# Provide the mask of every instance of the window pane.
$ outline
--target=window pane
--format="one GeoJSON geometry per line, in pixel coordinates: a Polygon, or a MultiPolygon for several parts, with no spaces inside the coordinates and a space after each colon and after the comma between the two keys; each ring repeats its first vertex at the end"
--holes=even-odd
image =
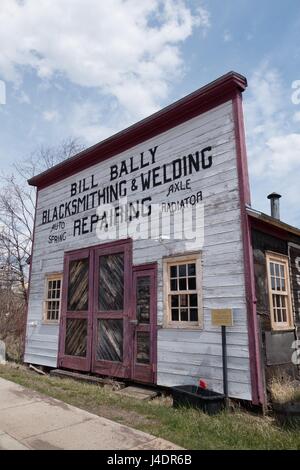
{"type": "Polygon", "coordinates": [[[179,265],[179,277],[185,277],[186,275],[186,266],[185,264],[183,265],[179,265]]]}
{"type": "Polygon", "coordinates": [[[136,307],[137,311],[137,319],[139,323],[149,323],[150,319],[150,276],[145,276],[141,277],[137,277],[137,282],[136,293],[137,303],[136,307]]]}
{"type": "Polygon", "coordinates": [[[271,261],[270,266],[270,271],[272,276],[276,275],[275,274],[274,262],[273,264],[271,261]]]}
{"type": "Polygon", "coordinates": [[[190,297],[190,306],[193,307],[197,307],[198,305],[198,298],[197,294],[192,294],[188,297],[190,297]]]}
{"type": "Polygon", "coordinates": [[[55,321],[53,320],[58,320],[58,313],[55,309],[52,313],[51,318],[51,320],[55,321]]]}
{"type": "Polygon", "coordinates": [[[280,277],[277,277],[276,280],[276,290],[281,290],[281,286],[280,277]]]}
{"type": "Polygon", "coordinates": [[[174,307],[178,307],[179,305],[179,296],[177,295],[172,295],[171,298],[171,306],[174,307]]]}
{"type": "Polygon", "coordinates": [[[104,360],[118,362],[122,362],[123,358],[123,321],[120,319],[110,319],[106,320],[102,319],[98,321],[98,330],[97,353],[97,360],[104,360]]]}
{"type": "Polygon", "coordinates": [[[192,264],[188,264],[188,276],[195,276],[196,274],[196,264],[194,263],[190,263],[192,264]]]}
{"type": "Polygon", "coordinates": [[[196,321],[194,322],[198,321],[198,309],[196,308],[191,308],[190,311],[190,321],[196,321]]]}
{"type": "Polygon", "coordinates": [[[189,278],[188,281],[188,289],[191,290],[196,290],[196,279],[195,277],[193,278],[189,278]]]}
{"type": "Polygon", "coordinates": [[[286,309],[282,309],[282,320],[283,322],[287,322],[287,314],[286,309]]]}
{"type": "Polygon", "coordinates": [[[280,274],[279,268],[279,265],[277,264],[275,264],[275,274],[278,278],[280,274]]]}
{"type": "Polygon", "coordinates": [[[170,269],[170,277],[172,278],[177,277],[177,266],[171,266],[170,269]]]}
{"type": "Polygon", "coordinates": [[[282,321],[282,315],[281,311],[282,313],[281,309],[277,309],[277,319],[278,323],[281,323],[282,321]]]}
{"type": "Polygon", "coordinates": [[[81,319],[67,319],[66,330],[65,355],[84,357],[86,356],[87,334],[87,320],[81,319]]]}
{"type": "Polygon", "coordinates": [[[275,279],[272,275],[271,277],[271,289],[274,290],[275,290],[275,279]]]}
{"type": "Polygon", "coordinates": [[[188,305],[188,295],[180,295],[180,306],[183,307],[187,307],[188,305]]]}
{"type": "Polygon", "coordinates": [[[180,314],[181,312],[181,321],[188,321],[188,309],[181,309],[180,314]]]}
{"type": "Polygon", "coordinates": [[[148,364],[150,363],[150,333],[148,332],[137,332],[137,346],[136,361],[137,363],[148,364]]]}
{"type": "Polygon", "coordinates": [[[285,277],[284,268],[284,266],[282,265],[280,265],[280,275],[283,279],[285,277]]]}
{"type": "Polygon", "coordinates": [[[89,258],[84,259],[71,261],[69,265],[68,295],[68,311],[84,311],[88,310],[88,285],[89,263],[89,258]]]}
{"type": "Polygon", "coordinates": [[[170,287],[171,291],[177,291],[177,279],[172,279],[170,283],[170,287]]]}
{"type": "Polygon", "coordinates": [[[123,309],[124,295],[124,254],[112,254],[114,255],[100,256],[99,265],[99,287],[98,285],[99,293],[98,297],[99,303],[98,303],[100,311],[119,311],[123,309]]]}
{"type": "Polygon", "coordinates": [[[171,311],[172,321],[179,321],[179,309],[175,309],[173,307],[171,311]]]}
{"type": "Polygon", "coordinates": [[[186,278],[180,278],[179,281],[179,290],[187,290],[187,285],[186,278]]]}

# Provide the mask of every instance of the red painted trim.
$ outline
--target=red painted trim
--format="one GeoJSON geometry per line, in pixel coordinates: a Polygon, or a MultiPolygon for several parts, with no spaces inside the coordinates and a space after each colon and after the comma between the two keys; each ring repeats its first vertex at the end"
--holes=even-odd
{"type": "Polygon", "coordinates": [[[29,311],[29,302],[30,294],[31,282],[31,278],[33,259],[34,246],[35,236],[36,221],[37,209],[36,211],[38,200],[38,190],[37,188],[36,195],[35,212],[34,216],[33,231],[33,235],[32,242],[30,259],[29,272],[28,288],[27,297],[27,305],[25,317],[26,317],[24,328],[24,340],[22,356],[22,360],[24,361],[24,358],[26,350],[27,328],[28,317],[29,311]]]}
{"type": "Polygon", "coordinates": [[[93,284],[94,299],[93,312],[93,350],[91,366],[92,372],[107,375],[125,378],[130,378],[130,372],[132,356],[132,345],[129,320],[132,313],[132,239],[127,239],[101,244],[96,249],[92,249],[95,262],[95,266],[93,284]],[[98,310],[98,297],[99,275],[99,256],[115,254],[118,253],[124,253],[124,305],[122,311],[113,311],[103,312],[98,310]],[[96,356],[97,346],[97,327],[98,319],[115,319],[113,318],[123,319],[123,359],[122,363],[118,363],[105,360],[97,360],[96,356]]]}
{"type": "Polygon", "coordinates": [[[132,339],[134,344],[133,348],[132,369],[132,375],[131,373],[132,380],[147,383],[156,384],[157,380],[157,262],[133,266],[133,292],[132,296],[133,304],[133,319],[136,319],[137,312],[136,311],[136,286],[138,277],[149,276],[150,278],[150,315],[149,324],[145,325],[141,324],[137,325],[136,330],[132,335],[132,339]],[[150,333],[150,364],[140,364],[136,363],[137,345],[135,333],[139,331],[145,331],[150,333]]]}
{"type": "Polygon", "coordinates": [[[109,158],[170,129],[223,103],[230,100],[239,91],[244,91],[247,85],[246,78],[241,75],[234,72],[230,72],[225,75],[141,121],[103,141],[70,158],[46,171],[30,179],[29,184],[42,188],[46,187],[69,176],[109,158]]]}
{"type": "Polygon", "coordinates": [[[92,323],[93,303],[92,292],[90,288],[88,294],[88,311],[68,311],[67,300],[69,266],[71,261],[88,258],[89,264],[88,285],[90,286],[93,281],[94,265],[93,253],[88,249],[87,248],[76,250],[71,253],[65,254],[64,259],[64,267],[62,293],[62,300],[59,337],[59,343],[58,366],[73,369],[85,371],[90,370],[91,357],[92,351],[92,342],[91,338],[92,332],[92,323]],[[67,319],[83,319],[87,321],[87,338],[86,357],[77,357],[66,355],[65,352],[66,327],[67,319]]]}
{"type": "Polygon", "coordinates": [[[246,204],[250,204],[250,195],[248,174],[247,167],[247,158],[245,140],[244,125],[241,93],[236,93],[233,102],[233,112],[235,127],[236,150],[240,200],[241,214],[241,220],[244,260],[246,298],[247,306],[248,328],[249,351],[250,357],[250,368],[252,392],[252,402],[255,404],[264,404],[266,401],[266,397],[262,377],[260,349],[258,326],[256,308],[256,300],[254,270],[252,245],[250,225],[246,210],[246,204]]]}
{"type": "Polygon", "coordinates": [[[66,253],[64,253],[63,268],[63,279],[62,286],[61,307],[60,311],[59,332],[58,346],[57,363],[57,368],[61,367],[60,366],[60,363],[64,355],[64,333],[65,335],[64,322],[63,316],[64,314],[64,301],[64,292],[67,292],[68,276],[68,259],[66,255],[66,253]]]}

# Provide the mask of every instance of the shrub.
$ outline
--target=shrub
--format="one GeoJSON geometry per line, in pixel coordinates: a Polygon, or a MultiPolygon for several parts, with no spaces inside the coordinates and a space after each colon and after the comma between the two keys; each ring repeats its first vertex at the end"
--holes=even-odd
{"type": "Polygon", "coordinates": [[[293,402],[300,402],[300,384],[294,381],[288,376],[284,376],[282,377],[273,377],[270,382],[269,387],[272,401],[275,403],[279,403],[281,404],[293,402]]]}

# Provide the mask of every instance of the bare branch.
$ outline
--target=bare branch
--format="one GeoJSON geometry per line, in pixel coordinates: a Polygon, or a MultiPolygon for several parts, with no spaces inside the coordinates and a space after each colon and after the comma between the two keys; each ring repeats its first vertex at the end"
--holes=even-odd
{"type": "MultiPolygon", "coordinates": [[[[18,291],[22,296],[26,305],[27,302],[27,296],[28,260],[30,256],[33,236],[33,230],[35,206],[35,188],[29,186],[27,180],[36,174],[43,171],[83,150],[83,145],[76,139],[70,138],[63,141],[58,145],[53,147],[49,147],[41,146],[36,150],[27,158],[13,164],[11,173],[0,175],[0,182],[2,183],[0,189],[0,288],[1,286],[1,273],[11,273],[5,280],[10,282],[10,289],[16,289],[16,284],[20,286],[18,291]]],[[[0,306],[0,321],[1,319],[1,304],[0,306]]]]}

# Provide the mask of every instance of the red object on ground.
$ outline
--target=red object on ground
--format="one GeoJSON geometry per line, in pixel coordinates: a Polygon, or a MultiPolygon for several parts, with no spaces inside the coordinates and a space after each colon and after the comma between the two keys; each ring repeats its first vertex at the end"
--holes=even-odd
{"type": "Polygon", "coordinates": [[[201,379],[199,381],[199,387],[205,389],[207,388],[207,384],[205,380],[201,379]]]}

